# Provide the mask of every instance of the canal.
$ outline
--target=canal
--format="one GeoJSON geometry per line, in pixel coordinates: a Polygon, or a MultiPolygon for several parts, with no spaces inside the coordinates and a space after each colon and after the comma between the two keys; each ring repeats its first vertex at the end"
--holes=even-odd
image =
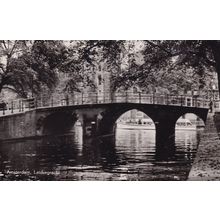
{"type": "Polygon", "coordinates": [[[155,130],[129,130],[117,129],[115,139],[111,136],[94,140],[90,139],[82,143],[82,129],[78,127],[75,135],[71,134],[25,140],[5,142],[1,143],[0,152],[0,180],[186,180],[198,146],[201,131],[197,130],[191,131],[176,131],[176,141],[175,152],[168,157],[162,159],[158,157],[155,145],[155,130]]]}

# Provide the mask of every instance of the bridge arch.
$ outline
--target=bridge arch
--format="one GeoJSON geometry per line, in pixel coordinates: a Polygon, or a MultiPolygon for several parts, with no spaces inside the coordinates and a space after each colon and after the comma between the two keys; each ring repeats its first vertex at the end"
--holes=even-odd
{"type": "Polygon", "coordinates": [[[42,134],[45,135],[58,134],[62,134],[66,133],[71,132],[77,120],[78,119],[76,114],[71,112],[57,112],[53,113],[44,118],[42,125],[42,134]]]}
{"type": "Polygon", "coordinates": [[[148,118],[152,120],[155,126],[155,122],[153,117],[152,116],[151,112],[147,111],[147,109],[140,106],[136,106],[130,105],[130,106],[125,104],[125,105],[120,106],[116,106],[113,108],[108,109],[100,114],[103,116],[99,122],[99,133],[102,134],[114,134],[116,129],[116,123],[120,118],[122,116],[128,112],[134,110],[141,112],[146,115],[148,116],[148,118]]]}
{"type": "Polygon", "coordinates": [[[72,129],[77,119],[74,116],[74,112],[78,114],[82,123],[83,133],[84,137],[99,136],[111,134],[115,134],[115,124],[117,120],[121,115],[130,110],[135,109],[144,113],[152,119],[156,128],[156,145],[158,149],[162,149],[161,152],[165,152],[167,147],[168,148],[175,145],[175,125],[178,118],[187,113],[193,113],[199,116],[204,121],[206,120],[208,109],[206,108],[200,108],[188,106],[170,105],[161,104],[157,103],[158,100],[153,99],[152,103],[142,103],[142,100],[136,98],[132,100],[124,99],[119,102],[113,101],[110,103],[102,103],[78,105],[69,106],[43,109],[36,110],[40,114],[37,116],[45,116],[42,124],[43,130],[43,134],[56,134],[68,132],[72,129]],[[92,132],[85,132],[90,129],[92,132]]]}
{"type": "Polygon", "coordinates": [[[177,120],[175,125],[175,129],[178,130],[197,130],[195,129],[200,128],[205,127],[205,123],[204,119],[199,116],[198,114],[192,113],[188,113],[181,115],[177,120]]]}
{"type": "Polygon", "coordinates": [[[126,128],[126,125],[128,129],[132,129],[132,125],[134,129],[136,125],[144,126],[148,126],[149,129],[155,129],[155,124],[153,120],[145,113],[144,112],[137,109],[134,109],[127,111],[118,117],[118,118],[115,123],[119,126],[116,127],[126,128]]]}

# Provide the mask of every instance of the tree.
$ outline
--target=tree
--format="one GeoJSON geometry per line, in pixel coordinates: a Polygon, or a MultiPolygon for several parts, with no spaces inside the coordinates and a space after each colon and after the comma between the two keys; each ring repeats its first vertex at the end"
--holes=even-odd
{"type": "Polygon", "coordinates": [[[69,91],[80,91],[82,86],[86,86],[95,87],[94,78],[94,66],[101,61],[104,61],[108,70],[111,74],[111,88],[113,92],[120,87],[127,89],[133,85],[137,85],[144,88],[157,87],[162,87],[171,90],[179,90],[183,88],[190,89],[195,85],[200,88],[204,87],[206,83],[206,77],[215,70],[220,78],[220,41],[159,41],[113,41],[109,40],[93,41],[44,41],[40,40],[32,41],[1,41],[0,43],[0,93],[3,88],[8,88],[25,97],[28,93],[32,92],[36,94],[46,87],[52,90],[55,86],[58,80],[58,73],[64,73],[70,76],[66,84],[65,89],[69,91]],[[143,45],[142,49],[136,50],[137,44],[143,45]],[[140,62],[140,56],[142,61],[140,62]]]}
{"type": "Polygon", "coordinates": [[[155,41],[147,40],[142,42],[145,46],[141,52],[144,60],[141,64],[134,59],[135,55],[133,51],[133,58],[129,62],[129,68],[125,68],[121,71],[114,75],[114,88],[121,87],[129,88],[131,86],[136,84],[142,87],[146,87],[149,85],[156,85],[164,86],[167,88],[175,84],[180,88],[191,88],[193,85],[200,89],[205,88],[207,79],[211,78],[210,74],[216,71],[218,75],[219,89],[220,87],[220,41],[203,41],[199,40],[191,41],[172,41],[166,40],[155,41]]]}
{"type": "MultiPolygon", "coordinates": [[[[173,74],[175,80],[177,73],[182,72],[183,74],[182,80],[180,85],[185,86],[183,82],[191,80],[193,83],[197,79],[198,88],[203,89],[206,85],[206,80],[210,78],[210,74],[216,71],[219,78],[220,74],[220,47],[219,42],[215,41],[202,41],[198,40],[196,41],[145,41],[145,48],[143,52],[144,56],[144,63],[141,69],[143,69],[143,73],[140,77],[147,78],[150,72],[155,72],[166,69],[165,74],[173,74]],[[187,77],[187,73],[192,73],[190,74],[187,77]]],[[[220,80],[217,81],[220,82],[220,80]]]]}
{"type": "Polygon", "coordinates": [[[115,41],[49,41],[45,40],[25,41],[9,41],[2,40],[0,43],[0,92],[5,88],[12,90],[16,93],[23,97],[26,97],[28,93],[38,94],[47,87],[51,92],[58,82],[58,74],[62,73],[70,75],[68,82],[67,80],[64,90],[73,91],[80,91],[80,85],[94,87],[92,67],[93,68],[98,61],[97,57],[107,60],[109,66],[112,61],[116,62],[120,59],[112,58],[118,55],[116,51],[120,49],[114,47],[118,45],[113,43],[115,41]],[[72,46],[69,44],[73,43],[72,46]]]}
{"type": "Polygon", "coordinates": [[[19,95],[23,97],[27,97],[28,93],[39,93],[44,87],[51,88],[55,85],[57,79],[56,76],[56,64],[63,61],[58,59],[60,59],[60,51],[58,52],[56,51],[62,49],[61,43],[56,41],[19,41],[1,40],[0,43],[0,92],[5,88],[9,89],[13,91],[19,95]]]}
{"type": "Polygon", "coordinates": [[[69,73],[70,77],[66,85],[65,90],[72,91],[79,91],[83,88],[80,88],[79,84],[82,84],[84,87],[89,86],[95,88],[96,86],[94,81],[95,75],[94,67],[100,62],[104,61],[109,72],[114,73],[120,71],[121,65],[121,54],[123,54],[124,46],[124,41],[120,41],[102,40],[96,41],[71,41],[67,43],[68,52],[67,55],[67,59],[59,66],[59,70],[65,73],[69,73]]]}
{"type": "Polygon", "coordinates": [[[137,56],[137,52],[134,45],[136,41],[104,41],[72,41],[73,45],[72,47],[67,46],[64,58],[61,61],[57,67],[60,71],[70,73],[70,79],[67,83],[67,87],[71,90],[79,90],[78,83],[82,81],[84,85],[94,86],[93,77],[93,66],[101,60],[106,62],[107,68],[111,74],[112,90],[113,91],[120,87],[127,89],[133,85],[137,85],[144,88],[150,86],[158,87],[158,86],[167,88],[172,91],[174,87],[177,91],[191,89],[195,87],[202,90],[206,85],[207,79],[211,78],[211,73],[216,71],[220,78],[220,41],[203,41],[199,40],[189,41],[171,41],[167,40],[154,41],[148,40],[139,42],[144,45],[139,52],[143,58],[143,62],[138,62],[137,56]]]}

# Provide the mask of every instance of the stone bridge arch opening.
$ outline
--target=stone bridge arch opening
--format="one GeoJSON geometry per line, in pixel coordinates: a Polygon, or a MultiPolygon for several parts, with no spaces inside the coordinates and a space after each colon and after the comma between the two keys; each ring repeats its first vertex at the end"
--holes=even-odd
{"type": "Polygon", "coordinates": [[[151,146],[155,146],[155,125],[153,120],[145,113],[144,112],[137,109],[132,109],[125,112],[119,116],[115,122],[115,134],[116,146],[126,146],[134,148],[135,147],[143,147],[145,148],[151,146]]]}
{"type": "Polygon", "coordinates": [[[147,114],[140,110],[136,109],[132,109],[123,113],[119,116],[115,122],[117,128],[131,129],[150,130],[155,130],[155,126],[154,122],[147,114]]]}
{"type": "Polygon", "coordinates": [[[141,118],[144,118],[140,120],[140,116],[136,121],[132,120],[133,122],[147,124],[150,120],[153,128],[155,128],[155,120],[154,120],[152,111],[147,108],[143,105],[138,106],[138,105],[123,103],[119,105],[112,105],[111,108],[107,109],[104,111],[100,113],[100,119],[98,119],[98,132],[100,135],[115,134],[117,127],[117,123],[122,121],[123,116],[127,114],[127,112],[131,112],[133,111],[140,112],[138,113],[146,116],[141,118]]]}
{"type": "Polygon", "coordinates": [[[180,130],[185,131],[196,130],[200,130],[204,129],[205,125],[205,120],[198,115],[194,113],[186,113],[182,115],[177,119],[175,126],[175,130],[178,131],[180,130]]]}
{"type": "Polygon", "coordinates": [[[74,131],[74,126],[78,118],[77,117],[75,113],[69,112],[57,112],[49,115],[44,119],[42,126],[43,126],[42,131],[43,135],[66,134],[74,131]]]}
{"type": "Polygon", "coordinates": [[[176,120],[175,131],[175,144],[177,148],[180,145],[189,150],[189,151],[195,149],[195,148],[197,145],[198,135],[200,135],[203,131],[205,127],[205,123],[204,119],[200,118],[200,116],[194,113],[186,113],[179,117],[177,121],[176,120]]]}
{"type": "Polygon", "coordinates": [[[175,127],[175,152],[178,152],[179,157],[183,157],[192,160],[194,157],[197,149],[199,138],[205,127],[205,121],[198,115],[194,113],[186,113],[179,117],[176,122],[175,127]]]}

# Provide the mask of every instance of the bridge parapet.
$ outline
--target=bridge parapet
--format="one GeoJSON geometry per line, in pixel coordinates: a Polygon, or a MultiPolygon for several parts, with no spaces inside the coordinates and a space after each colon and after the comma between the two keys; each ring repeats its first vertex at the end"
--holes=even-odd
{"type": "Polygon", "coordinates": [[[156,143],[161,149],[167,144],[171,146],[174,140],[175,124],[179,117],[188,113],[193,113],[200,117],[205,122],[209,106],[209,101],[198,97],[162,95],[164,94],[122,93],[108,94],[108,96],[100,96],[94,93],[70,96],[51,98],[42,97],[39,99],[30,98],[30,99],[15,100],[7,104],[6,110],[3,106],[0,123],[0,129],[2,138],[19,137],[27,136],[25,132],[27,127],[29,136],[57,134],[64,132],[72,131],[77,120],[79,121],[83,129],[83,136],[88,137],[99,136],[113,134],[115,129],[115,123],[120,116],[129,110],[136,109],[146,114],[154,121],[156,129],[156,143]]]}
{"type": "MultiPolygon", "coordinates": [[[[32,109],[53,107],[64,106],[84,105],[91,104],[99,104],[122,103],[130,103],[149,104],[153,104],[171,106],[178,106],[189,107],[204,108],[208,109],[210,106],[210,101],[201,97],[183,96],[167,95],[161,94],[131,93],[125,92],[123,93],[119,93],[100,95],[96,93],[81,93],[73,95],[69,95],[64,98],[60,97],[56,98],[52,97],[49,100],[48,97],[41,97],[37,99],[32,98],[26,99],[21,99],[13,100],[10,102],[2,105],[2,109],[0,106],[0,116],[22,113],[32,109]]],[[[216,111],[220,111],[220,100],[219,100],[213,104],[216,110],[216,111]]]]}
{"type": "Polygon", "coordinates": [[[96,93],[90,93],[84,94],[82,93],[78,95],[70,95],[65,98],[55,99],[52,96],[49,100],[46,98],[42,97],[36,101],[36,105],[38,108],[47,107],[63,106],[74,105],[93,104],[124,103],[131,103],[148,104],[169,105],[189,107],[205,108],[209,108],[209,100],[205,99],[201,97],[183,96],[168,95],[158,94],[130,93],[115,93],[114,95],[108,94],[103,95],[99,95],[96,93]]]}

